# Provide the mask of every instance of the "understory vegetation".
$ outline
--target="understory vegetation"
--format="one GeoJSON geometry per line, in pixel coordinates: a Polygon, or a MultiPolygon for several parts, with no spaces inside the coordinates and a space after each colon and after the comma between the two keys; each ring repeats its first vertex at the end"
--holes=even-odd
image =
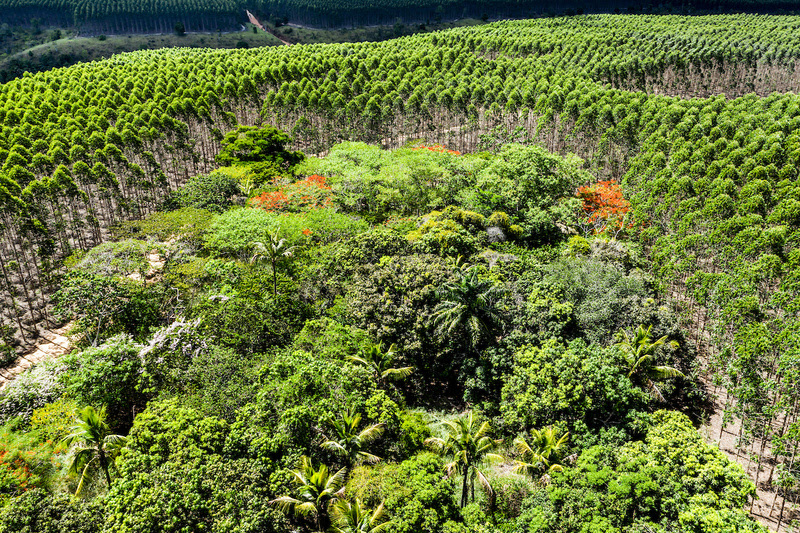
{"type": "Polygon", "coordinates": [[[657,291],[640,246],[630,240],[629,206],[616,182],[595,182],[576,156],[560,157],[539,147],[508,144],[495,153],[468,154],[418,143],[392,152],[362,143],[337,144],[325,158],[310,158],[285,149],[290,137],[272,128],[241,127],[224,137],[217,161],[227,166],[194,178],[169,197],[168,209],[116,227],[117,239],[69,257],[53,313],[70,321],[79,350],[38,366],[11,383],[0,398],[3,438],[0,531],[291,531],[489,532],[683,530],[701,532],[762,531],[743,510],[756,489],[741,467],[703,441],[691,421],[705,397],[698,384],[696,350],[657,291]]]}

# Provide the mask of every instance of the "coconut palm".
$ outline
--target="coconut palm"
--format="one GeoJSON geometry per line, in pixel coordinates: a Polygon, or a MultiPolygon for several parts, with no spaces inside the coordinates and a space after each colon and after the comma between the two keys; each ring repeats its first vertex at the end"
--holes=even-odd
{"type": "Polygon", "coordinates": [[[370,463],[379,462],[380,458],[367,452],[365,448],[383,433],[383,424],[373,424],[360,431],[358,429],[362,418],[360,413],[352,413],[348,411],[344,413],[339,420],[330,420],[329,422],[333,429],[332,437],[326,437],[326,441],[322,444],[323,448],[332,451],[346,460],[349,467],[360,461],[370,463]]]}
{"type": "Polygon", "coordinates": [[[475,417],[472,411],[453,421],[445,421],[449,433],[445,439],[434,437],[426,439],[425,443],[440,455],[452,459],[445,466],[448,477],[458,474],[462,476],[462,489],[460,505],[465,508],[470,493],[474,502],[474,484],[476,477],[489,495],[493,495],[493,489],[487,477],[479,468],[487,461],[502,461],[504,457],[490,452],[503,441],[491,439],[488,435],[491,428],[486,420],[479,424],[475,417]]]}
{"type": "Polygon", "coordinates": [[[477,349],[483,339],[489,335],[496,324],[500,322],[500,314],[496,307],[496,302],[499,297],[500,288],[491,281],[480,278],[475,267],[466,270],[460,269],[456,270],[457,281],[445,283],[438,291],[440,301],[434,311],[434,319],[438,332],[442,335],[452,335],[462,330],[468,334],[472,348],[477,349]]]}
{"type": "MultiPolygon", "coordinates": [[[[655,365],[655,359],[654,354],[659,347],[667,343],[667,335],[651,342],[651,334],[652,325],[647,327],[640,325],[632,336],[625,331],[621,332],[622,340],[617,343],[625,359],[628,378],[634,380],[639,379],[643,380],[646,386],[659,401],[664,403],[665,399],[655,384],[655,380],[660,380],[677,377],[684,377],[683,373],[672,367],[655,365]]],[[[674,348],[678,348],[678,343],[671,340],[668,344],[674,348]]]]}
{"type": "Polygon", "coordinates": [[[112,434],[106,421],[106,413],[104,407],[96,411],[92,406],[88,406],[78,412],[71,433],[63,439],[72,449],[73,455],[69,470],[70,474],[81,475],[75,494],[79,495],[85,485],[90,479],[93,465],[98,465],[104,474],[108,487],[112,486],[109,470],[109,466],[114,464],[115,459],[126,440],[123,436],[112,434]]]}
{"type": "Polygon", "coordinates": [[[392,381],[396,381],[408,377],[413,371],[413,367],[406,367],[394,368],[392,365],[397,352],[394,343],[384,352],[382,342],[369,348],[360,351],[357,356],[350,356],[346,359],[355,364],[366,367],[372,371],[379,382],[392,381]]]}
{"type": "Polygon", "coordinates": [[[515,461],[513,472],[540,479],[544,483],[548,482],[552,473],[563,471],[563,466],[558,463],[565,449],[569,433],[558,436],[558,431],[550,426],[541,430],[531,430],[530,435],[530,442],[523,437],[519,437],[514,440],[514,444],[523,459],[515,461]]]}
{"type": "Polygon", "coordinates": [[[256,241],[251,243],[253,250],[253,255],[251,259],[251,263],[264,261],[268,261],[272,269],[273,279],[273,296],[277,296],[277,264],[284,258],[291,257],[296,247],[288,245],[285,238],[280,238],[276,232],[268,232],[269,242],[256,241]]]}
{"type": "Polygon", "coordinates": [[[326,465],[320,465],[318,469],[314,468],[310,458],[302,455],[297,470],[293,472],[296,497],[290,496],[283,496],[269,502],[276,506],[288,515],[293,515],[297,517],[312,517],[315,521],[318,531],[326,531],[328,524],[328,510],[331,504],[341,496],[345,481],[346,469],[341,469],[333,475],[326,465]]]}
{"type": "Polygon", "coordinates": [[[337,501],[333,506],[331,514],[334,519],[335,524],[332,530],[335,533],[378,533],[384,531],[394,524],[387,520],[387,516],[382,502],[374,512],[364,507],[360,499],[356,498],[354,503],[343,500],[337,501]]]}

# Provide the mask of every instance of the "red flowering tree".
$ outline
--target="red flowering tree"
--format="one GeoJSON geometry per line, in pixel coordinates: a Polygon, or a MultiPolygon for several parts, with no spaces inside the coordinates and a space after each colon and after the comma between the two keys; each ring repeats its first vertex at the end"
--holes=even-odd
{"type": "Polygon", "coordinates": [[[582,201],[581,212],[579,223],[585,234],[606,234],[616,238],[624,229],[629,229],[634,226],[627,220],[630,209],[630,202],[624,198],[620,184],[614,180],[606,180],[578,188],[577,195],[582,201]]]}
{"type": "Polygon", "coordinates": [[[302,180],[288,184],[279,186],[273,192],[265,192],[250,200],[250,206],[276,212],[297,212],[315,209],[330,207],[332,203],[332,196],[331,187],[326,184],[327,178],[317,175],[312,175],[302,180]]]}

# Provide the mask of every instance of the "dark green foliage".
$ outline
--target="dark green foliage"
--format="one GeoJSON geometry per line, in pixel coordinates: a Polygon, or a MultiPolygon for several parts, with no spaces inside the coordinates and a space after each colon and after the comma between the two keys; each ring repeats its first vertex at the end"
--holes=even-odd
{"type": "Polygon", "coordinates": [[[379,264],[367,265],[360,269],[347,295],[348,312],[354,323],[388,346],[394,344],[400,348],[401,356],[397,362],[403,366],[415,366],[418,370],[417,375],[442,380],[451,380],[454,376],[450,373],[458,363],[441,351],[448,342],[436,335],[434,319],[437,302],[436,289],[450,279],[452,274],[444,260],[434,256],[406,256],[388,258],[379,264]]]}
{"type": "Polygon", "coordinates": [[[90,343],[94,346],[98,345],[102,336],[115,326],[115,321],[120,318],[121,313],[131,299],[131,281],[88,273],[80,271],[73,271],[68,273],[59,290],[54,297],[56,303],[55,314],[65,319],[74,319],[76,323],[86,334],[90,343]]]}
{"type": "Polygon", "coordinates": [[[579,257],[565,258],[550,265],[546,269],[545,284],[550,290],[563,295],[563,300],[571,306],[575,324],[579,329],[580,334],[592,342],[607,344],[620,329],[633,327],[643,322],[648,314],[655,312],[650,279],[644,272],[636,270],[629,273],[617,263],[579,257]]]}
{"type": "Polygon", "coordinates": [[[105,521],[105,503],[99,499],[89,501],[71,498],[64,494],[54,495],[40,489],[33,489],[10,501],[0,510],[0,533],[72,533],[80,531],[82,533],[102,533],[105,521]]]}

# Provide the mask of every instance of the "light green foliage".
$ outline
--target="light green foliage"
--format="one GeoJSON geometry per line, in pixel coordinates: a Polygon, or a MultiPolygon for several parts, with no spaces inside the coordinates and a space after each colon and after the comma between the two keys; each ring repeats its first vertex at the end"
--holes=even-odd
{"type": "Polygon", "coordinates": [[[520,222],[526,232],[536,241],[546,241],[556,239],[562,228],[571,226],[575,220],[575,214],[580,202],[574,195],[575,187],[586,180],[586,173],[581,170],[582,162],[574,156],[563,158],[536,146],[508,145],[501,150],[497,158],[478,174],[477,181],[466,204],[471,208],[488,216],[495,211],[503,211],[513,219],[520,222]]]}
{"type": "Polygon", "coordinates": [[[698,533],[766,531],[747,519],[743,507],[756,488],[739,465],[730,462],[719,449],[704,442],[687,417],[677,412],[661,411],[654,414],[645,441],[628,443],[619,448],[595,446],[582,453],[575,466],[556,478],[549,490],[554,509],[544,509],[538,520],[534,521],[529,531],[593,531],[602,524],[610,531],[619,530],[637,525],[654,527],[658,524],[675,527],[698,533]]]}
{"type": "Polygon", "coordinates": [[[205,248],[213,254],[220,256],[232,256],[243,261],[249,259],[249,254],[252,242],[262,240],[269,232],[278,230],[276,217],[272,214],[260,209],[239,208],[230,210],[218,217],[209,229],[208,233],[204,238],[205,248]]]}
{"type": "Polygon", "coordinates": [[[426,150],[405,149],[388,151],[362,143],[343,143],[333,147],[325,159],[309,159],[301,167],[302,173],[314,173],[327,176],[334,191],[337,203],[347,210],[363,214],[372,221],[381,222],[393,213],[404,215],[420,215],[432,209],[440,209],[455,203],[462,189],[473,184],[475,173],[487,164],[479,156],[458,156],[426,150]]]}
{"type": "Polygon", "coordinates": [[[347,486],[346,494],[360,499],[369,507],[374,507],[383,502],[394,525],[386,531],[393,533],[439,533],[447,522],[458,519],[458,511],[455,505],[453,480],[442,475],[443,463],[438,457],[430,453],[423,453],[399,464],[383,465],[375,467],[360,467],[353,470],[347,486]]]}
{"type": "MultiPolygon", "coordinates": [[[[465,226],[456,221],[449,212],[433,211],[423,217],[418,227],[407,235],[408,240],[412,243],[413,250],[417,253],[456,257],[463,256],[469,257],[478,251],[479,240],[469,232],[465,226]]],[[[457,210],[456,215],[465,212],[457,210]]],[[[463,220],[469,220],[469,218],[459,217],[463,220]]],[[[472,226],[473,232],[476,226],[472,226]]]]}
{"type": "Polygon", "coordinates": [[[241,194],[239,181],[229,173],[222,170],[218,170],[206,175],[198,175],[190,178],[188,182],[172,195],[171,199],[167,203],[183,208],[203,209],[216,213],[223,212],[233,205],[235,196],[241,194]]]}
{"type": "Polygon", "coordinates": [[[63,398],[55,402],[46,405],[33,411],[30,422],[30,427],[31,431],[37,433],[41,439],[55,442],[59,441],[68,435],[72,426],[72,420],[78,408],[77,402],[63,398]]]}
{"type": "Polygon", "coordinates": [[[202,243],[202,237],[216,217],[213,213],[203,209],[189,208],[183,208],[174,211],[153,213],[142,220],[131,221],[120,224],[115,230],[115,235],[122,237],[139,238],[145,238],[152,237],[163,242],[175,239],[193,248],[198,248],[202,243]]]}
{"type": "Polygon", "coordinates": [[[371,344],[368,334],[363,330],[352,326],[347,326],[328,318],[307,321],[295,338],[293,344],[294,348],[305,351],[326,359],[333,359],[344,360],[348,357],[357,355],[360,350],[368,348],[371,344]]]}
{"type": "Polygon", "coordinates": [[[597,440],[604,441],[621,442],[636,434],[638,428],[637,411],[647,406],[647,396],[632,385],[618,363],[619,355],[614,348],[604,349],[577,339],[566,346],[552,339],[539,348],[530,347],[515,353],[513,372],[507,376],[502,392],[501,412],[509,427],[518,430],[541,427],[557,423],[566,427],[570,432],[572,442],[583,447],[597,440]]]}
{"type": "Polygon", "coordinates": [[[140,352],[144,348],[125,335],[119,335],[108,340],[101,346],[74,352],[61,358],[61,362],[66,367],[59,377],[67,396],[76,400],[80,405],[105,406],[108,417],[108,423],[116,430],[125,430],[132,424],[134,414],[144,409],[147,398],[138,388],[143,370],[140,352]]]}
{"type": "Polygon", "coordinates": [[[270,162],[285,170],[289,170],[305,157],[299,152],[286,151],[285,146],[291,142],[291,138],[283,132],[272,126],[267,125],[262,127],[241,126],[225,135],[222,141],[222,149],[216,158],[217,162],[224,165],[255,162],[270,162]]]}
{"type": "Polygon", "coordinates": [[[368,229],[368,225],[359,219],[338,213],[330,209],[317,209],[299,213],[282,215],[255,208],[230,209],[216,220],[205,237],[205,246],[208,251],[217,256],[229,256],[244,260],[250,259],[251,243],[265,240],[272,231],[286,240],[289,245],[307,244],[309,241],[327,243],[353,237],[368,229]],[[310,230],[310,235],[304,235],[303,230],[310,230]]]}

